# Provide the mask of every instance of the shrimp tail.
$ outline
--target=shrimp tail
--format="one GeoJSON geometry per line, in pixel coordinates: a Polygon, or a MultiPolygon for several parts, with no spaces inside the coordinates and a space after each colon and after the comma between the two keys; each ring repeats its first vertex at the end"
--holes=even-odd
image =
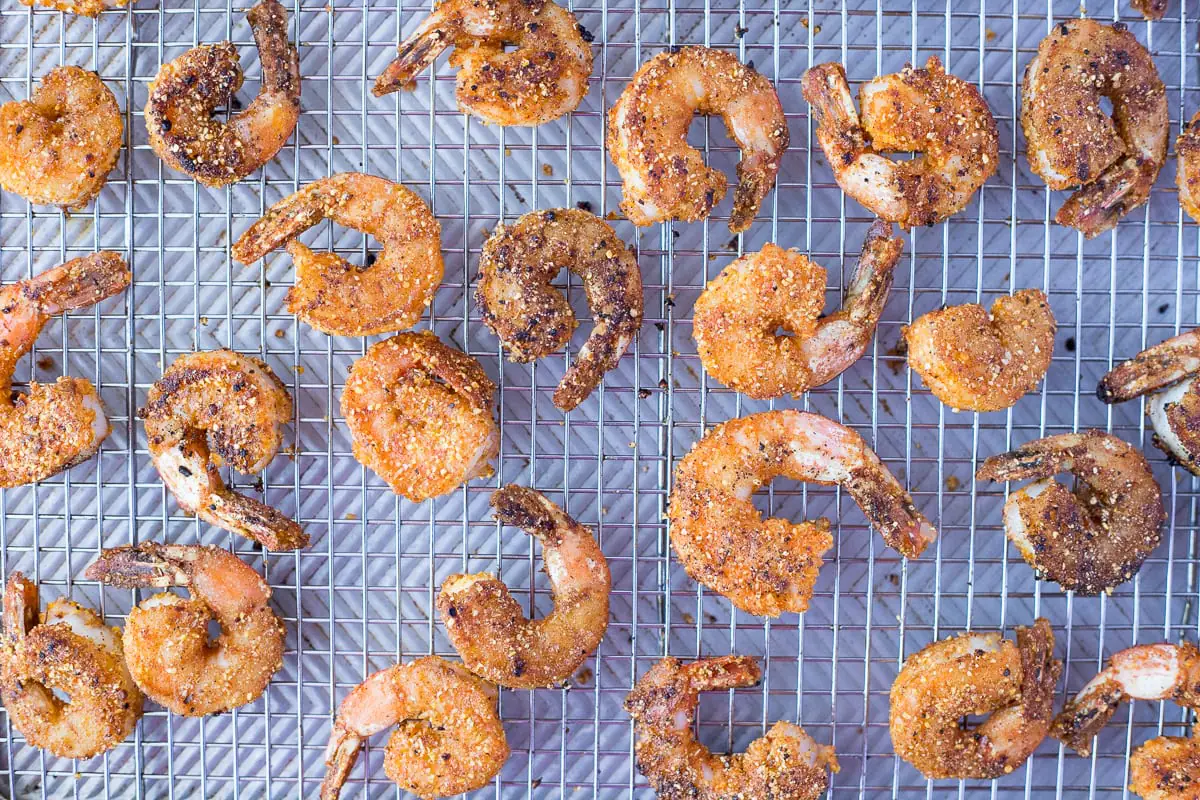
{"type": "Polygon", "coordinates": [[[57,267],[42,273],[22,284],[24,296],[35,304],[41,314],[49,316],[87,307],[113,296],[124,290],[129,285],[132,276],[121,254],[111,251],[102,251],[82,257],[73,259],[57,267]]]}
{"type": "Polygon", "coordinates": [[[1055,222],[1079,230],[1086,238],[1091,239],[1115,227],[1124,215],[1146,202],[1160,166],[1146,159],[1131,156],[1123,159],[1100,175],[1096,181],[1081,188],[1066,200],[1055,216],[1055,222]]]}
{"type": "Polygon", "coordinates": [[[538,492],[530,488],[514,484],[509,484],[494,492],[490,499],[495,519],[503,524],[516,527],[531,533],[544,542],[551,542],[560,529],[568,527],[573,524],[569,517],[556,506],[538,492]]]}
{"type": "Polygon", "coordinates": [[[156,588],[185,585],[189,582],[189,577],[180,560],[168,556],[169,547],[153,542],[145,542],[140,544],[120,546],[103,550],[98,558],[86,568],[83,574],[85,578],[123,589],[156,588]]]}
{"type": "Polygon", "coordinates": [[[16,571],[9,578],[6,584],[3,602],[3,634],[6,644],[14,648],[37,623],[39,614],[39,595],[37,584],[26,577],[23,573],[16,571]]]}
{"type": "Polygon", "coordinates": [[[775,184],[783,153],[788,145],[789,136],[786,129],[781,129],[782,146],[771,153],[755,152],[742,159],[737,166],[738,184],[734,192],[729,229],[734,234],[743,232],[751,226],[765,197],[769,194],[775,184]]]}
{"type": "Polygon", "coordinates": [[[333,201],[326,201],[327,194],[336,195],[343,182],[336,177],[313,183],[275,204],[238,239],[231,248],[231,257],[242,264],[249,265],[302,232],[314,226],[324,219],[333,201]]]}
{"type": "Polygon", "coordinates": [[[320,800],[338,800],[342,788],[357,759],[363,739],[335,722],[324,756],[327,771],[320,788],[320,800]]]}
{"type": "Polygon", "coordinates": [[[1016,638],[1022,666],[1022,678],[1021,693],[1024,719],[1029,723],[1043,724],[1052,717],[1055,691],[1062,669],[1062,661],[1053,658],[1054,636],[1048,620],[1039,617],[1032,627],[1017,627],[1016,638]]]}
{"type": "Polygon", "coordinates": [[[1180,381],[1200,370],[1200,341],[1196,330],[1172,338],[1151,347],[1119,365],[1105,375],[1098,384],[1096,395],[1100,400],[1108,404],[1124,402],[1143,395],[1160,390],[1180,381]]]}
{"type": "Polygon", "coordinates": [[[689,692],[700,692],[752,687],[758,684],[762,678],[762,672],[757,660],[751,656],[737,656],[732,655],[715,658],[704,659],[684,665],[680,670],[687,680],[689,692]]]}
{"type": "Polygon", "coordinates": [[[857,325],[869,325],[873,330],[881,314],[893,283],[894,269],[903,249],[903,239],[894,236],[891,224],[878,218],[871,226],[864,241],[845,304],[852,322],[857,325]]]}
{"type": "Polygon", "coordinates": [[[1074,698],[1067,701],[1051,726],[1050,735],[1086,758],[1090,753],[1092,740],[1108,722],[1126,697],[1122,685],[1102,672],[1074,698]]]}
{"type": "Polygon", "coordinates": [[[208,505],[197,511],[197,515],[213,524],[256,541],[269,551],[276,552],[304,549],[308,546],[310,539],[297,522],[276,509],[244,495],[231,491],[226,491],[212,496],[208,505]]]}
{"type": "Polygon", "coordinates": [[[411,91],[415,85],[415,77],[430,66],[452,43],[451,37],[438,27],[427,31],[423,25],[418,31],[400,44],[396,58],[388,65],[378,78],[371,91],[377,98],[401,90],[411,91]]]}
{"type": "Polygon", "coordinates": [[[831,159],[839,159],[848,164],[868,149],[867,138],[853,100],[844,67],[839,63],[824,63],[811,68],[804,73],[801,84],[803,97],[810,104],[818,126],[817,134],[825,151],[831,159]]]}
{"type": "Polygon", "coordinates": [[[288,22],[285,8],[276,0],[262,0],[246,14],[253,34],[262,67],[262,83],[265,90],[295,98],[298,106],[300,93],[299,51],[288,43],[288,22]]]}
{"type": "MultiPolygon", "coordinates": [[[[1074,455],[1073,448],[1047,448],[1044,440],[1036,440],[1020,448],[988,457],[976,472],[976,480],[999,482],[1046,478],[1050,477],[1061,471],[1074,455]]],[[[1100,431],[1088,431],[1078,434],[1082,437],[1086,435],[1103,435],[1100,431]]]]}
{"type": "Polygon", "coordinates": [[[861,508],[864,514],[884,539],[887,544],[909,559],[919,557],[926,547],[937,539],[937,531],[917,509],[910,496],[874,456],[874,464],[869,464],[865,469],[855,470],[845,487],[861,508]]]}

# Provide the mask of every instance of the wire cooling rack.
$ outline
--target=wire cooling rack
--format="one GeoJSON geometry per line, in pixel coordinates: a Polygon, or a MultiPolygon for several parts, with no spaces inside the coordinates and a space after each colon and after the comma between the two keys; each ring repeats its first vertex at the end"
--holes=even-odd
{"type": "MultiPolygon", "coordinates": [[[[1150,437],[1137,402],[1108,408],[1092,397],[1097,379],[1116,361],[1200,321],[1200,228],[1181,217],[1168,164],[1149,204],[1093,243],[1048,221],[1065,195],[1049,193],[1027,168],[1016,114],[1022,70],[1054,20],[1079,15],[1079,3],[932,2],[656,3],[580,0],[574,10],[596,37],[591,89],[576,115],[532,130],[487,127],[458,113],[445,61],[411,93],[376,100],[367,89],[428,5],[376,1],[288,4],[303,75],[303,113],[295,136],[267,168],[226,190],[210,191],[165,168],[149,148],[141,110],[157,66],[198,43],[232,38],[249,73],[243,102],[257,90],[258,65],[242,6],[214,0],[142,2],[92,21],[6,2],[0,16],[0,97],[22,99],[50,68],[69,63],[99,71],[124,108],[128,147],[94,206],[70,217],[0,194],[0,270],[8,282],[101,247],[126,252],[136,280],[127,294],[48,326],[17,379],[87,376],[99,386],[115,430],[98,457],[62,476],[0,495],[3,568],[35,575],[47,599],[62,593],[101,609],[113,625],[122,623],[132,596],[77,578],[101,547],[143,540],[200,541],[230,546],[265,573],[289,632],[284,666],[262,699],[227,715],[193,721],[151,707],[132,738],[102,757],[73,763],[34,750],[6,723],[0,745],[4,794],[14,797],[313,797],[333,711],[346,692],[371,671],[427,653],[454,654],[431,608],[440,581],[455,571],[496,570],[540,614],[551,607],[538,556],[523,533],[491,522],[487,496],[501,481],[534,485],[594,529],[610,561],[614,583],[610,627],[598,652],[563,690],[502,691],[501,710],[513,754],[484,796],[621,797],[650,794],[633,765],[631,725],[620,704],[635,678],[666,652],[684,658],[733,652],[763,656],[767,674],[760,688],[704,696],[699,735],[716,750],[742,749],[776,719],[797,720],[839,754],[832,796],[1117,796],[1125,792],[1127,754],[1147,737],[1185,731],[1184,711],[1143,702],[1121,711],[1087,760],[1046,742],[1026,766],[995,782],[929,783],[890,753],[887,691],[903,659],[934,639],[969,628],[1007,630],[1045,614],[1056,630],[1067,689],[1078,690],[1109,653],[1135,643],[1195,636],[1197,482],[1151,455],[1168,507],[1168,532],[1137,578],[1105,598],[1073,598],[1038,582],[1001,533],[1002,486],[974,483],[973,471],[984,456],[1048,433],[1098,425],[1148,449],[1150,437]],[[760,500],[774,514],[833,517],[836,543],[807,613],[764,623],[692,583],[671,555],[664,518],[672,465],[709,425],[769,406],[739,397],[704,377],[691,336],[690,309],[702,285],[736,256],[770,241],[801,248],[830,270],[829,303],[838,304],[869,218],[836,187],[814,139],[798,81],[810,63],[843,60],[854,83],[933,55],[984,92],[1001,130],[1001,167],[969,207],[945,224],[910,233],[891,297],[870,352],[835,382],[784,406],[816,410],[862,431],[940,530],[941,538],[921,559],[905,563],[870,530],[852,500],[833,490],[778,481],[760,500]],[[728,198],[706,223],[616,230],[634,245],[645,277],[646,321],[637,344],[590,400],[565,417],[550,401],[567,356],[559,354],[527,367],[507,362],[469,300],[476,259],[490,228],[532,209],[580,205],[603,215],[618,208],[619,178],[603,152],[604,115],[639,64],[669,44],[725,47],[776,81],[793,135],[778,184],[751,231],[738,242],[727,231],[728,198]],[[327,337],[299,324],[283,308],[293,269],[283,253],[248,268],[230,262],[229,243],[272,203],[312,179],[344,169],[402,180],[429,200],[442,224],[447,276],[423,325],[479,359],[498,384],[503,442],[496,476],[421,505],[399,500],[353,459],[338,403],[348,367],[370,341],[327,337]],[[226,346],[267,358],[297,401],[288,447],[261,477],[235,481],[301,521],[314,540],[304,553],[269,555],[181,514],[150,464],[136,410],[167,363],[191,349],[226,346]],[[903,323],[945,303],[985,301],[1026,286],[1047,290],[1060,325],[1049,379],[1008,413],[950,413],[913,378],[896,346],[903,323]]],[[[1148,26],[1122,2],[1087,7],[1093,17],[1124,20],[1152,52],[1169,92],[1173,135],[1199,104],[1195,22],[1172,0],[1169,19],[1148,26]]],[[[381,768],[381,735],[354,769],[347,797],[395,796],[381,768]]],[[[730,170],[737,156],[719,121],[700,122],[692,132],[714,163],[730,170]]],[[[309,237],[361,261],[368,246],[354,233],[324,225],[309,237]]]]}

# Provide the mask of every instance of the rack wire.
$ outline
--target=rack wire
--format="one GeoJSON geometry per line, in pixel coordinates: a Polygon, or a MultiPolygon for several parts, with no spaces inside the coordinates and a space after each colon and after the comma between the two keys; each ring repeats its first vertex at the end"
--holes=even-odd
{"type": "MultiPolygon", "coordinates": [[[[527,536],[491,522],[487,499],[500,482],[539,487],[597,533],[613,571],[612,622],[597,655],[562,690],[503,691],[499,702],[513,754],[484,796],[649,796],[632,762],[632,727],[620,704],[635,679],[664,653],[686,658],[735,652],[763,657],[762,687],[704,697],[699,732],[714,750],[740,750],[776,719],[795,720],[836,748],[843,770],[832,778],[831,796],[1124,796],[1128,753],[1153,734],[1184,732],[1187,717],[1175,706],[1139,703],[1121,711],[1087,760],[1046,742],[1026,765],[996,782],[930,783],[891,754],[887,692],[903,658],[935,639],[967,628],[1010,631],[1042,614],[1055,626],[1068,689],[1078,690],[1108,654],[1133,643],[1195,637],[1197,482],[1151,454],[1169,508],[1166,537],[1136,579],[1104,598],[1075,598],[1038,582],[1001,533],[1002,487],[972,480],[982,457],[1044,434],[1095,426],[1150,448],[1139,404],[1105,407],[1091,396],[1096,381],[1115,361],[1200,322],[1197,227],[1183,221],[1167,165],[1149,203],[1093,243],[1049,221],[1064,195],[1049,192],[1027,169],[1017,118],[1021,72],[1054,21],[1081,13],[1077,2],[782,2],[578,0],[573,9],[595,35],[596,64],[588,96],[574,116],[531,130],[488,127],[458,113],[444,60],[409,93],[376,100],[366,90],[429,4],[390,0],[287,2],[301,57],[303,113],[295,136],[267,168],[226,190],[210,191],[165,168],[148,147],[141,109],[158,66],[198,43],[233,39],[249,76],[243,99],[257,91],[258,66],[241,3],[164,0],[85,19],[8,4],[0,13],[0,99],[21,99],[55,65],[74,64],[99,71],[125,110],[127,148],[94,206],[69,216],[0,194],[0,276],[11,282],[100,247],[126,252],[136,280],[127,294],[48,326],[17,379],[87,376],[99,386],[115,430],[99,456],[64,475],[0,495],[2,567],[34,575],[47,598],[67,593],[121,625],[134,597],[78,578],[101,547],[143,540],[199,541],[229,546],[264,572],[289,631],[284,666],[262,699],[229,714],[193,721],[151,706],[132,738],[102,757],[75,763],[29,748],[6,720],[0,737],[1,793],[11,797],[290,797],[316,794],[333,708],[372,670],[431,652],[454,654],[431,608],[439,583],[453,571],[497,570],[537,614],[550,610],[549,594],[527,536]],[[580,205],[604,216],[618,208],[619,178],[603,152],[605,113],[639,64],[668,45],[687,43],[726,48],[776,81],[793,135],[778,185],[751,231],[737,241],[727,231],[728,198],[708,222],[637,229],[620,219],[614,226],[635,247],[645,277],[646,321],[635,347],[586,404],[564,417],[549,398],[582,333],[567,352],[525,367],[507,362],[470,301],[475,262],[489,229],[532,209],[580,205]],[[704,377],[691,336],[690,308],[702,285],[738,254],[772,241],[803,250],[830,269],[830,306],[839,304],[869,216],[841,193],[815,144],[799,78],[810,64],[841,60],[855,83],[933,56],[982,89],[1001,131],[1001,168],[966,210],[942,225],[912,232],[875,343],[840,379],[798,400],[767,404],[741,398],[704,377]],[[446,278],[423,325],[479,359],[498,384],[503,442],[495,476],[421,505],[399,500],[353,459],[338,403],[348,368],[370,341],[324,337],[284,311],[291,259],[278,253],[249,268],[231,263],[228,245],[271,203],[318,176],[355,169],[402,181],[429,200],[443,226],[446,278]],[[834,490],[776,481],[760,503],[771,514],[833,518],[835,545],[807,613],[764,622],[691,582],[671,554],[664,519],[672,466],[707,426],[772,405],[816,410],[863,432],[942,535],[922,558],[907,562],[882,544],[849,498],[834,490]],[[234,482],[302,521],[314,542],[304,553],[269,555],[181,514],[154,472],[135,413],[150,385],[181,352],[223,346],[263,356],[289,385],[296,402],[290,445],[261,476],[234,482]],[[901,325],[940,304],[990,300],[1025,286],[1047,290],[1060,326],[1048,381],[1007,413],[955,414],[939,404],[909,372],[898,346],[901,325]]],[[[1166,20],[1146,25],[1127,4],[1089,4],[1089,16],[1124,20],[1151,51],[1168,88],[1173,132],[1197,106],[1196,22],[1174,1],[1166,20]]],[[[382,735],[359,758],[346,797],[395,796],[381,768],[382,735]]],[[[731,170],[737,154],[717,120],[692,126],[711,162],[731,170]]],[[[326,225],[310,238],[362,262],[369,245],[355,233],[326,225]]],[[[569,277],[566,285],[584,320],[587,311],[569,277]]]]}

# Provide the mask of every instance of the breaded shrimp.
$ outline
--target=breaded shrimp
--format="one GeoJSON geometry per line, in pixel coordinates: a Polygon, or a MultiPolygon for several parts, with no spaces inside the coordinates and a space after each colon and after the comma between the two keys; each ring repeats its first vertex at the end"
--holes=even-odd
{"type": "Polygon", "coordinates": [[[998,633],[968,633],[930,644],[906,660],[890,691],[890,735],[897,755],[918,769],[926,778],[990,779],[1012,772],[1024,763],[1046,736],[1052,722],[1055,689],[1063,664],[1053,657],[1054,636],[1047,620],[1039,617],[1032,628],[1017,627],[1015,644],[998,633]],[[966,716],[990,714],[987,720],[977,725],[964,725],[966,716]]]}
{"type": "Polygon", "coordinates": [[[151,147],[167,165],[210,187],[221,187],[243,179],[273,158],[291,136],[299,119],[301,91],[298,50],[287,41],[287,14],[278,0],[261,0],[247,14],[262,66],[262,88],[251,104],[225,122],[214,117],[214,110],[229,103],[244,81],[237,51],[231,42],[196,47],[161,67],[150,86],[144,113],[151,147]]]}
{"type": "Polygon", "coordinates": [[[819,744],[797,724],[779,721],[740,754],[716,756],[695,739],[694,728],[700,692],[753,686],[761,680],[762,671],[753,657],[727,656],[699,660],[684,664],[671,657],[664,658],[643,675],[626,698],[625,707],[635,721],[635,758],[639,769],[662,800],[713,800],[735,798],[739,800],[816,800],[828,787],[828,771],[840,771],[833,747],[819,744]]]}
{"type": "Polygon", "coordinates": [[[1086,17],[1056,24],[1026,68],[1022,91],[1021,119],[1031,169],[1053,190],[1082,186],[1058,210],[1055,220],[1092,238],[1114,227],[1121,217],[1144,203],[1166,158],[1169,124],[1166,91],[1150,55],[1122,22],[1107,26],[1086,17]],[[1105,111],[1100,99],[1109,98],[1113,111],[1111,118],[1105,111]]]}
{"type": "Polygon", "coordinates": [[[939,400],[953,409],[986,412],[1010,408],[1045,377],[1052,359],[1056,321],[1046,295],[1038,289],[1026,289],[994,300],[990,313],[978,304],[966,304],[941,308],[921,316],[903,330],[909,365],[939,400]]]}
{"type": "Polygon", "coordinates": [[[549,616],[533,621],[527,619],[504,583],[490,573],[452,575],[444,580],[436,605],[451,642],[470,671],[504,687],[530,689],[555,685],[569,678],[586,658],[596,650],[607,628],[611,579],[607,562],[592,533],[535,490],[511,484],[493,493],[491,500],[498,521],[519,527],[542,541],[544,566],[552,587],[555,609],[549,616]]]}
{"type": "Polygon", "coordinates": [[[89,17],[96,17],[103,11],[109,9],[119,9],[127,6],[132,0],[19,0],[23,4],[30,7],[38,6],[68,13],[77,14],[89,17]]]}
{"type": "Polygon", "coordinates": [[[465,354],[442,343],[431,330],[397,335],[371,346],[352,366],[340,404],[351,435],[355,458],[387,482],[395,492],[416,503],[446,493],[473,478],[490,476],[501,438],[494,416],[494,385],[477,361],[465,354]]]}
{"type": "Polygon", "coordinates": [[[1033,478],[1039,479],[1010,495],[1003,508],[1006,534],[1040,576],[1056,581],[1064,588],[1087,596],[1107,592],[1132,577],[1161,539],[1161,528],[1165,515],[1160,489],[1141,451],[1100,429],[1059,435],[1034,440],[1013,451],[988,457],[976,473],[977,480],[1010,481],[1033,478]],[[1059,472],[1071,472],[1077,481],[1074,490],[1052,479],[1059,472]]]}
{"type": "Polygon", "coordinates": [[[730,420],[709,431],[677,465],[669,503],[670,539],[689,576],[730,599],[735,606],[749,613],[774,617],[785,611],[805,611],[825,551],[832,546],[828,520],[794,524],[781,518],[763,519],[750,497],[776,476],[845,488],[887,543],[908,557],[917,557],[938,535],[932,525],[917,511],[910,496],[856,432],[820,415],[792,410],[775,410],[730,420]]]}
{"type": "Polygon", "coordinates": [[[696,221],[706,218],[726,194],[727,180],[723,173],[705,165],[702,153],[687,143],[687,131],[696,113],[721,116],[730,136],[741,150],[729,230],[737,234],[749,228],[764,198],[774,186],[782,157],[789,144],[788,126],[774,85],[765,77],[726,52],[704,47],[691,46],[660,53],[642,65],[610,111],[606,147],[623,180],[622,212],[638,227],[666,220],[696,221]]]}
{"type": "Polygon", "coordinates": [[[62,598],[51,603],[44,614],[39,615],[39,594],[36,585],[19,572],[14,572],[8,580],[3,600],[3,641],[0,645],[0,695],[14,728],[23,734],[28,743],[61,758],[87,759],[109,750],[129,736],[142,714],[143,697],[130,675],[124,659],[119,629],[107,627],[94,611],[62,598]],[[59,698],[56,691],[69,695],[69,702],[59,698]]]}
{"type": "Polygon", "coordinates": [[[339,708],[325,753],[326,775],[321,787],[321,800],[337,800],[365,738],[397,725],[386,746],[383,765],[386,775],[404,790],[428,799],[463,793],[486,785],[499,771],[509,754],[505,733],[496,709],[497,693],[494,686],[468,672],[463,666],[429,655],[406,664],[401,664],[373,673],[346,696],[339,708]]]}
{"type": "Polygon", "coordinates": [[[55,384],[30,383],[28,394],[13,393],[12,380],[17,362],[30,351],[41,330],[50,318],[68,311],[85,308],[124,291],[132,277],[120,254],[110,251],[102,251],[85,257],[77,258],[21,282],[0,287],[0,487],[11,487],[39,481],[92,458],[111,431],[96,389],[86,378],[60,377],[55,384]]]}
{"type": "Polygon", "coordinates": [[[147,543],[106,549],[84,573],[86,578],[127,589],[179,586],[189,588],[190,599],[171,593],[158,593],[130,611],[123,636],[125,657],[135,682],[149,698],[180,715],[197,717],[225,712],[257,700],[282,664],[285,632],[284,624],[267,604],[272,592],[264,580],[235,554],[212,546],[147,543]],[[208,624],[215,620],[222,627],[218,638],[210,641],[208,624]]]}
{"type": "Polygon", "coordinates": [[[456,97],[460,110],[489,123],[504,126],[536,126],[574,112],[586,94],[594,60],[590,46],[593,36],[577,22],[574,14],[549,0],[441,0],[420,26],[398,46],[398,55],[378,78],[372,90],[376,97],[414,87],[416,76],[431,66],[445,49],[454,47],[449,66],[458,70],[456,97]]]}
{"type": "Polygon", "coordinates": [[[1193,728],[1191,737],[1160,736],[1148,741],[1132,753],[1129,759],[1130,775],[1130,790],[1146,800],[1200,800],[1200,742],[1197,738],[1197,729],[1193,728]]]}
{"type": "Polygon", "coordinates": [[[638,332],[643,316],[643,297],[640,270],[636,259],[607,223],[589,213],[574,209],[556,209],[526,213],[512,226],[498,226],[483,248],[475,298],[484,322],[501,341],[513,361],[530,362],[566,346],[578,323],[566,296],[550,283],[564,268],[580,276],[595,323],[574,364],[567,370],[554,394],[554,405],[566,412],[576,407],[597,387],[606,372],[614,368],[638,332]]]}
{"type": "Polygon", "coordinates": [[[937,56],[931,56],[922,70],[908,65],[899,73],[881,76],[859,87],[860,114],[856,112],[843,65],[832,62],[810,68],[802,78],[802,92],[818,122],[816,137],[841,189],[883,220],[899,223],[905,229],[934,224],[962,210],[998,166],[999,134],[989,107],[975,86],[946,72],[937,56]],[[895,161],[881,154],[896,151],[921,153],[911,160],[895,161]]]}
{"type": "Polygon", "coordinates": [[[431,302],[444,273],[440,242],[441,227],[421,197],[399,184],[362,173],[341,173],[309,183],[303,189],[276,203],[234,243],[231,256],[242,264],[249,264],[284,244],[296,267],[295,285],[287,294],[288,310],[319,331],[336,336],[362,336],[403,330],[414,326],[431,302]],[[333,252],[316,253],[294,238],[326,218],[374,237],[383,247],[364,267],[357,267],[333,252]]]}
{"type": "Polygon", "coordinates": [[[210,524],[252,539],[272,551],[306,548],[309,538],[297,523],[272,507],[228,489],[217,468],[227,464],[243,474],[260,473],[277,453],[282,437],[281,427],[292,417],[292,403],[285,386],[263,361],[228,350],[197,352],[180,356],[150,389],[145,406],[137,412],[144,422],[151,458],[163,481],[185,513],[194,514],[210,524]]]}
{"type": "Polygon", "coordinates": [[[1177,167],[1176,180],[1180,205],[1194,221],[1200,222],[1200,112],[1199,110],[1185,126],[1176,140],[1177,167]]]}
{"type": "Polygon", "coordinates": [[[1168,0],[1131,0],[1131,6],[1136,10],[1140,12],[1146,20],[1158,20],[1164,18],[1168,5],[1168,0]]]}
{"type": "Polygon", "coordinates": [[[71,66],[62,66],[54,69],[43,78],[29,100],[0,104],[0,188],[20,195],[35,205],[57,205],[69,210],[83,209],[98,194],[118,160],[124,131],[121,113],[114,96],[96,73],[71,66]]]}
{"type": "Polygon", "coordinates": [[[842,310],[824,316],[826,271],[797,252],[766,243],[761,251],[743,256],[726,267],[701,293],[693,310],[693,333],[701,361],[707,373],[720,382],[755,399],[796,396],[832,380],[860,358],[872,340],[892,284],[893,272],[904,244],[901,239],[892,237],[890,224],[878,220],[869,230],[842,310]]]}

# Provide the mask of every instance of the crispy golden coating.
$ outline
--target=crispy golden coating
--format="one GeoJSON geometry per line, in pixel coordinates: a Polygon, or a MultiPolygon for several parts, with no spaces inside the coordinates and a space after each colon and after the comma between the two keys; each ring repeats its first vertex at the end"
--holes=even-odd
{"type": "Polygon", "coordinates": [[[1047,735],[1052,721],[1055,688],[1063,665],[1053,657],[1054,637],[1048,621],[1039,617],[1032,628],[1017,627],[1017,643],[1003,639],[999,633],[967,633],[931,644],[906,660],[890,691],[890,734],[896,754],[930,778],[987,779],[1007,774],[1023,764],[1047,735]],[[989,714],[984,722],[973,726],[964,724],[964,717],[989,714]]]}
{"type": "Polygon", "coordinates": [[[607,149],[623,180],[622,212],[637,226],[646,226],[665,220],[697,221],[706,218],[726,194],[727,180],[723,173],[706,165],[702,153],[687,143],[687,133],[696,113],[721,116],[729,134],[741,151],[729,228],[734,234],[749,229],[763,200],[774,186],[782,157],[789,144],[788,127],[776,90],[768,79],[727,52],[704,47],[684,47],[657,54],[640,67],[609,113],[607,149]]]}
{"type": "Polygon", "coordinates": [[[1161,736],[1148,741],[1130,755],[1130,790],[1146,800],[1200,800],[1200,744],[1194,730],[1191,737],[1177,737],[1161,736]]]}
{"type": "Polygon", "coordinates": [[[1120,218],[1145,202],[1167,155],[1168,112],[1165,88],[1150,55],[1121,22],[1108,27],[1092,19],[1075,19],[1055,25],[1026,69],[1022,90],[1021,120],[1031,169],[1055,190],[1082,186],[1058,210],[1055,220],[1091,238],[1114,227],[1120,218]],[[1111,118],[1105,111],[1100,99],[1109,98],[1113,111],[1111,118]]]}
{"type": "Polygon", "coordinates": [[[123,123],[116,99],[97,74],[72,66],[62,66],[54,69],[43,78],[29,100],[0,104],[0,188],[20,195],[36,205],[57,205],[69,210],[82,209],[97,195],[117,161],[123,138],[123,123]]]}
{"type": "Polygon", "coordinates": [[[1165,15],[1168,5],[1168,0],[1131,0],[1131,6],[1142,14],[1145,19],[1150,20],[1155,20],[1162,19],[1165,15]]]}
{"type": "Polygon", "coordinates": [[[878,77],[859,88],[861,115],[856,112],[843,65],[831,63],[814,66],[803,76],[802,91],[818,121],[817,139],[842,190],[884,220],[899,223],[904,229],[936,223],[960,211],[998,167],[999,138],[995,121],[984,99],[973,85],[945,72],[938,57],[930,57],[922,70],[909,65],[899,73],[878,77]],[[920,153],[911,160],[895,161],[881,154],[895,151],[920,153]]]}
{"type": "Polygon", "coordinates": [[[573,112],[587,93],[593,58],[590,46],[593,36],[577,22],[574,14],[549,0],[441,0],[415,32],[398,45],[398,54],[376,81],[372,91],[377,97],[414,86],[416,76],[431,66],[441,53],[453,46],[450,67],[458,69],[456,98],[461,111],[478,117],[485,122],[505,126],[536,126],[573,112]]]}
{"type": "Polygon", "coordinates": [[[117,9],[126,7],[132,0],[19,0],[23,4],[30,7],[40,7],[52,9],[67,13],[77,14],[89,17],[96,17],[103,11],[107,9],[117,9]]]}
{"type": "Polygon", "coordinates": [[[1026,289],[994,300],[990,313],[979,304],[966,304],[941,308],[920,317],[904,329],[908,363],[937,398],[952,409],[986,412],[1010,408],[1045,377],[1052,359],[1056,322],[1046,294],[1036,289],[1026,289]]]}
{"type": "Polygon", "coordinates": [[[1186,124],[1176,141],[1176,153],[1178,157],[1176,179],[1180,203],[1185,212],[1195,221],[1200,222],[1200,111],[1186,124]]]}
{"type": "Polygon", "coordinates": [[[161,67],[151,84],[144,112],[151,147],[167,165],[210,187],[219,187],[241,180],[273,158],[293,133],[300,114],[300,82],[298,50],[287,41],[287,14],[278,0],[262,0],[247,13],[262,65],[262,87],[257,97],[244,109],[225,122],[214,117],[216,108],[228,105],[244,81],[237,51],[230,42],[199,46],[161,67]]]}
{"type": "Polygon", "coordinates": [[[860,357],[871,342],[884,307],[903,245],[902,240],[891,236],[891,225],[877,220],[868,233],[842,309],[824,316],[826,271],[796,251],[770,244],[733,262],[705,287],[693,309],[693,333],[701,361],[708,375],[755,400],[798,395],[836,378],[860,357]]]}

